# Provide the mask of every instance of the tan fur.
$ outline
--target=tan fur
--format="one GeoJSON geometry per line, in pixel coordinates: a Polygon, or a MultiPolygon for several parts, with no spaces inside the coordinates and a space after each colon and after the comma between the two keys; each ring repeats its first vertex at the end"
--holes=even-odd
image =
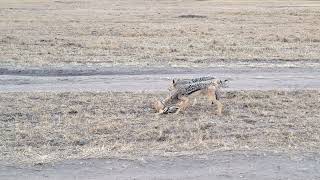
{"type": "Polygon", "coordinates": [[[152,105],[155,110],[159,113],[163,113],[164,108],[165,108],[164,104],[163,104],[158,100],[154,100],[153,104],[152,105]]]}
{"type": "Polygon", "coordinates": [[[173,94],[169,96],[162,102],[157,100],[154,104],[154,107],[158,113],[162,113],[164,112],[164,108],[168,106],[177,106],[177,109],[176,114],[180,112],[180,111],[184,111],[190,106],[190,102],[189,98],[193,96],[197,96],[202,95],[207,96],[207,97],[211,104],[216,104],[217,108],[217,113],[218,115],[222,115],[223,107],[222,103],[219,101],[219,97],[217,97],[218,92],[221,84],[221,80],[214,79],[214,80],[203,82],[196,83],[195,86],[199,84],[200,87],[201,85],[201,89],[196,91],[197,92],[192,92],[189,94],[185,92],[188,90],[186,90],[189,84],[185,84],[184,81],[180,81],[184,83],[178,84],[179,81],[174,81],[171,87],[174,92],[173,94]]]}

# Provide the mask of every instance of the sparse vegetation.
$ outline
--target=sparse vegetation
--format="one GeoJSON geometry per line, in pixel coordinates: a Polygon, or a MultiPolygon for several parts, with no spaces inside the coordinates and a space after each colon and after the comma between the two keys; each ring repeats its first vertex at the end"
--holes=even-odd
{"type": "Polygon", "coordinates": [[[255,60],[261,61],[284,60],[318,61],[320,56],[320,17],[320,3],[316,1],[232,1],[221,1],[217,0],[203,1],[119,1],[41,1],[30,0],[26,1],[17,0],[13,1],[1,1],[0,14],[0,65],[8,65],[17,64],[25,66],[36,66],[72,64],[99,64],[104,66],[125,65],[154,66],[215,66],[217,61],[228,63],[240,60],[248,61],[255,60]]]}
{"type": "MultiPolygon", "coordinates": [[[[0,0],[0,73],[5,76],[18,75],[37,75],[44,79],[48,76],[58,76],[114,74],[122,68],[121,74],[137,74],[145,72],[151,74],[179,72],[180,67],[189,67],[180,71],[184,73],[195,67],[199,73],[204,69],[214,70],[224,67],[236,75],[235,69],[246,72],[245,67],[250,67],[250,71],[259,71],[260,67],[277,69],[271,72],[283,72],[281,68],[299,68],[297,79],[305,78],[299,74],[310,69],[314,72],[320,68],[320,1],[295,0],[291,1],[272,0],[262,1],[233,0],[229,1],[215,0],[156,1],[134,0],[130,1],[66,0],[0,0]]],[[[4,78],[1,84],[4,90],[0,95],[0,160],[7,170],[7,163],[42,165],[47,163],[72,159],[101,158],[137,158],[145,156],[161,156],[170,157],[178,155],[211,155],[218,151],[230,151],[230,157],[235,151],[254,152],[282,152],[287,155],[293,153],[311,153],[320,154],[320,90],[292,91],[236,91],[224,92],[222,102],[225,106],[224,116],[215,115],[216,109],[204,99],[198,99],[199,104],[178,115],[173,114],[157,115],[151,107],[152,99],[166,97],[160,92],[76,92],[68,93],[30,92],[6,93],[7,82],[12,82],[12,88],[28,82],[27,78],[16,79],[4,78]]],[[[314,80],[317,73],[311,73],[308,77],[313,80],[303,83],[301,87],[314,80]]],[[[256,80],[270,72],[265,70],[262,76],[258,73],[254,75],[256,80]]],[[[29,91],[35,91],[33,84],[28,84],[29,91]]],[[[107,81],[123,82],[112,78],[106,78],[107,81]]],[[[284,178],[277,175],[281,168],[277,165],[276,177],[284,178]]],[[[248,178],[241,172],[237,178],[248,178]]],[[[81,83],[89,82],[90,78],[84,78],[81,83]]],[[[281,79],[274,79],[274,83],[282,83],[281,79]]],[[[63,76],[60,81],[70,81],[63,76]]],[[[231,177],[227,171],[223,177],[231,177]]],[[[293,82],[289,89],[296,88],[293,82]]],[[[263,163],[272,162],[274,157],[263,163]]],[[[299,168],[302,174],[308,172],[299,168]]],[[[229,166],[228,162],[220,165],[229,166]]],[[[40,177],[47,177],[44,172],[40,177]]],[[[288,176],[297,178],[296,174],[288,176]]],[[[10,173],[5,177],[12,177],[10,173]]],[[[47,82],[59,82],[54,80],[47,82]]]]}
{"type": "Polygon", "coordinates": [[[301,152],[320,152],[320,129],[319,124],[320,114],[320,91],[236,91],[224,93],[222,101],[226,106],[225,115],[221,117],[214,115],[213,108],[204,99],[200,99],[198,105],[190,108],[184,113],[177,115],[172,114],[157,116],[150,107],[150,103],[153,97],[164,97],[164,94],[122,93],[111,92],[105,93],[1,93],[0,120],[0,156],[2,160],[21,163],[45,163],[68,159],[76,159],[106,157],[123,157],[132,158],[147,155],[171,156],[185,154],[208,154],[218,151],[235,150],[286,152],[290,153],[301,152]]]}

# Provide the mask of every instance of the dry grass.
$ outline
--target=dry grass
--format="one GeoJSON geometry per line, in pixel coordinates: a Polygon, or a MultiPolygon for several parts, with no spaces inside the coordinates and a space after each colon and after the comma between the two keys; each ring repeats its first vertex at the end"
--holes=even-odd
{"type": "Polygon", "coordinates": [[[173,156],[171,155],[212,153],[216,151],[239,150],[292,152],[320,152],[320,128],[319,124],[320,114],[320,91],[298,91],[294,92],[274,91],[261,92],[257,91],[239,91],[237,92],[226,92],[223,99],[226,109],[225,115],[221,117],[212,114],[211,107],[200,101],[201,105],[192,107],[185,113],[178,115],[173,114],[157,116],[149,106],[153,97],[163,97],[163,94],[121,93],[0,93],[0,156],[2,160],[20,163],[45,163],[68,159],[74,159],[104,157],[137,157],[147,155],[173,156]]]}
{"type": "Polygon", "coordinates": [[[252,60],[266,61],[275,59],[286,60],[318,60],[320,55],[320,1],[227,1],[207,0],[169,1],[96,1],[58,1],[20,0],[10,1],[1,1],[0,14],[0,50],[1,64],[40,65],[72,63],[70,64],[98,64],[106,66],[117,65],[147,65],[198,66],[214,66],[217,61],[252,60]]]}

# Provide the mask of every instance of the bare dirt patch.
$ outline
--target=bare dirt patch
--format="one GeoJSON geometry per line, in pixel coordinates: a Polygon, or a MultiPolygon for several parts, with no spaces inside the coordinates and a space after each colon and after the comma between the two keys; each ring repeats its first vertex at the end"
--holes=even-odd
{"type": "Polygon", "coordinates": [[[200,98],[198,106],[191,107],[186,112],[179,115],[166,115],[156,116],[149,105],[151,100],[155,97],[164,97],[164,94],[124,93],[22,93],[0,93],[0,154],[1,160],[19,163],[28,163],[39,164],[64,160],[106,157],[124,157],[131,158],[148,155],[170,156],[192,154],[208,154],[218,151],[238,150],[255,151],[265,151],[293,153],[298,152],[320,152],[320,128],[318,122],[320,118],[319,107],[320,95],[319,91],[294,91],[290,92],[280,91],[233,91],[224,93],[222,101],[226,106],[225,115],[221,117],[215,115],[210,105],[200,98]]]}
{"type": "Polygon", "coordinates": [[[97,159],[75,160],[69,160],[42,166],[18,167],[0,165],[0,175],[3,179],[10,180],[41,179],[51,180],[62,179],[68,179],[87,180],[89,176],[91,180],[99,180],[139,179],[139,180],[162,179],[195,179],[208,180],[217,179],[221,180],[240,179],[254,180],[263,177],[263,179],[288,179],[292,180],[311,179],[319,179],[320,175],[319,164],[319,154],[312,154],[290,155],[280,153],[254,152],[236,152],[217,152],[210,156],[190,156],[168,157],[144,157],[136,159],[97,159]]]}

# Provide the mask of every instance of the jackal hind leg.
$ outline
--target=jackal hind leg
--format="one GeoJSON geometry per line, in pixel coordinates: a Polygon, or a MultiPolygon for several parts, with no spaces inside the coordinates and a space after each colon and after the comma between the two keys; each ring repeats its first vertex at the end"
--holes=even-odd
{"type": "Polygon", "coordinates": [[[216,92],[217,89],[215,88],[208,88],[208,93],[207,91],[208,98],[211,103],[212,104],[216,104],[217,108],[217,113],[219,116],[222,115],[223,105],[218,99],[216,92]]]}

